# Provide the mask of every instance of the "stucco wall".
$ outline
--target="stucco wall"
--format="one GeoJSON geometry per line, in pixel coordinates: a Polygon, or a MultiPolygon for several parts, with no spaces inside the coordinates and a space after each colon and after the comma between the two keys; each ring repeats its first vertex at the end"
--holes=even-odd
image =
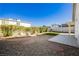
{"type": "Polygon", "coordinates": [[[77,39],[78,45],[79,43],[79,3],[77,3],[74,8],[77,8],[73,11],[76,13],[73,14],[76,14],[72,17],[75,17],[75,36],[77,39]]]}
{"type": "Polygon", "coordinates": [[[31,24],[25,23],[20,23],[20,26],[29,27],[31,27],[31,24]]]}

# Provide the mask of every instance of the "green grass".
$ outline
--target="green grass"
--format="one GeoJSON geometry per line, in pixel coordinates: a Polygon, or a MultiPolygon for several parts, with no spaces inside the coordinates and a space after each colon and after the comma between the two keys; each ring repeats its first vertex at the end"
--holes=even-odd
{"type": "Polygon", "coordinates": [[[47,32],[43,34],[46,35],[51,35],[55,36],[59,34],[60,33],[54,32],[47,32]]]}

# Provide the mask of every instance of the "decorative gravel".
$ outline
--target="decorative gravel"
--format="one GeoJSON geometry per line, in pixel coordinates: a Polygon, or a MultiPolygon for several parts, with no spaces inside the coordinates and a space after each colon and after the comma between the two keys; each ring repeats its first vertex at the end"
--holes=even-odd
{"type": "Polygon", "coordinates": [[[77,48],[65,45],[53,42],[48,42],[48,39],[52,38],[52,36],[46,35],[40,35],[42,36],[31,37],[17,38],[12,39],[0,40],[0,56],[65,56],[63,55],[68,56],[79,56],[79,48],[77,48]]]}

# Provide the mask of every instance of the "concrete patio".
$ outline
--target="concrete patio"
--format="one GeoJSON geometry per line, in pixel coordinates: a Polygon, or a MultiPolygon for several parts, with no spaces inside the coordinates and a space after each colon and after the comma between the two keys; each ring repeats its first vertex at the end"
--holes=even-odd
{"type": "Polygon", "coordinates": [[[53,37],[50,39],[48,39],[48,41],[55,42],[67,45],[79,48],[79,45],[77,43],[77,39],[76,39],[74,34],[66,34],[68,33],[65,34],[61,33],[60,35],[53,37]]]}

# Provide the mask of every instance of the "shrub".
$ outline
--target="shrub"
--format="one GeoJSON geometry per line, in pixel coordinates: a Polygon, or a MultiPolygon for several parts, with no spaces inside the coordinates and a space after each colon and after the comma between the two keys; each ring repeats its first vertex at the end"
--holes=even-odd
{"type": "Polygon", "coordinates": [[[31,27],[26,27],[25,30],[27,32],[31,31],[31,27]]]}
{"type": "Polygon", "coordinates": [[[3,36],[7,37],[5,36],[11,36],[16,27],[17,26],[9,25],[1,25],[1,30],[3,34],[3,36]]]}
{"type": "Polygon", "coordinates": [[[40,33],[47,32],[48,28],[46,26],[38,27],[25,27],[21,26],[9,25],[2,25],[0,26],[1,28],[1,32],[4,34],[2,35],[6,37],[7,36],[12,36],[12,35],[14,31],[18,31],[18,35],[19,34],[22,32],[26,32],[24,33],[30,32],[31,34],[35,34],[40,33]]]}
{"type": "Polygon", "coordinates": [[[39,29],[40,33],[45,32],[49,31],[48,30],[48,27],[39,27],[39,29]]]}

